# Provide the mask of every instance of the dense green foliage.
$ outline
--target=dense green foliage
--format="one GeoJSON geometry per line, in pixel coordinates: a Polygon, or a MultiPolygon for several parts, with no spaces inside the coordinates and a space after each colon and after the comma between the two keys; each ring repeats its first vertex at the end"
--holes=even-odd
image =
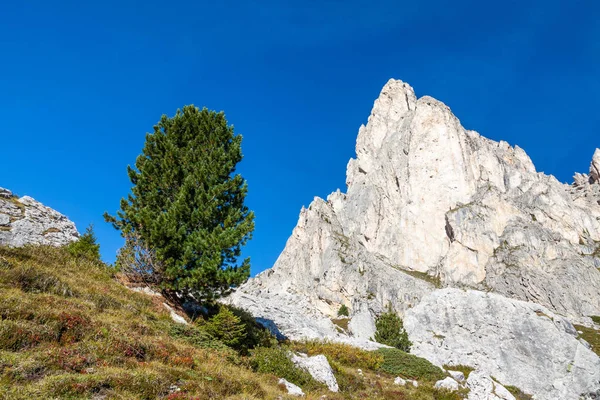
{"type": "Polygon", "coordinates": [[[203,327],[206,332],[229,347],[235,348],[239,346],[246,337],[246,332],[245,327],[240,318],[235,315],[226,307],[221,307],[219,313],[211,318],[203,327]]]}
{"type": "Polygon", "coordinates": [[[391,307],[388,307],[388,311],[378,316],[375,323],[376,327],[376,331],[374,336],[374,340],[380,343],[397,348],[406,352],[410,351],[411,343],[406,332],[403,327],[403,323],[399,316],[392,311],[391,307]]]}
{"type": "Polygon", "coordinates": [[[349,316],[349,310],[346,305],[342,304],[339,309],[337,315],[340,316],[349,316]]]}
{"type": "Polygon", "coordinates": [[[89,225],[86,229],[86,232],[80,237],[78,241],[73,242],[67,245],[68,251],[75,257],[85,257],[91,260],[100,261],[100,246],[97,242],[95,234],[93,230],[93,225],[89,225]]]}
{"type": "Polygon", "coordinates": [[[136,236],[157,260],[143,272],[155,275],[163,290],[190,296],[197,300],[211,300],[228,292],[232,287],[245,281],[249,275],[249,258],[237,263],[241,248],[251,236],[254,226],[254,215],[244,204],[248,186],[240,174],[235,174],[236,166],[242,159],[241,144],[242,136],[234,135],[233,126],[228,126],[224,114],[186,105],[171,118],[163,115],[151,134],[147,134],[142,153],[136,160],[135,168],[128,167],[128,175],[133,185],[129,196],[122,200],[116,218],[105,213],[105,219],[121,231],[126,239],[136,236]]]}
{"type": "Polygon", "coordinates": [[[384,361],[380,369],[388,373],[401,376],[405,378],[429,381],[434,382],[441,379],[444,379],[445,375],[441,369],[424,359],[405,352],[400,349],[378,349],[379,354],[383,355],[384,361]]]}

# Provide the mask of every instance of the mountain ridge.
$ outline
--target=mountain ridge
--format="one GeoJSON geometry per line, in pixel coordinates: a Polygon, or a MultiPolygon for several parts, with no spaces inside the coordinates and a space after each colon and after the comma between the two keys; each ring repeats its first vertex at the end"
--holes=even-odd
{"type": "MultiPolygon", "coordinates": [[[[600,151],[596,149],[589,175],[576,174],[574,185],[564,185],[552,176],[538,172],[524,150],[503,141],[495,142],[463,127],[445,104],[428,96],[417,98],[409,84],[392,79],[385,85],[375,103],[366,125],[360,127],[356,143],[356,156],[347,165],[347,192],[336,191],[324,199],[316,198],[309,207],[301,210],[299,220],[275,265],[244,284],[228,301],[248,309],[256,316],[269,320],[291,338],[325,338],[369,347],[374,328],[374,318],[389,304],[401,315],[410,316],[416,306],[443,288],[457,288],[496,293],[509,301],[483,300],[504,306],[522,301],[532,302],[572,321],[592,326],[591,316],[600,314],[600,188],[594,174],[600,158],[600,151]],[[331,321],[342,304],[350,309],[349,329],[340,331],[331,321]]],[[[524,380],[512,375],[508,382],[532,391],[542,398],[567,398],[569,391],[600,390],[600,362],[591,351],[591,363],[580,367],[591,373],[591,380],[558,389],[540,388],[534,380],[547,383],[539,374],[524,380]]],[[[552,330],[553,340],[568,348],[574,343],[561,327],[552,330]]],[[[407,327],[410,338],[418,346],[430,339],[407,327]]],[[[485,371],[490,374],[503,375],[508,365],[485,371]]],[[[530,310],[519,316],[525,324],[536,313],[530,310]]],[[[453,322],[470,317],[466,311],[453,322]]],[[[531,344],[524,338],[513,346],[531,344]]],[[[420,355],[431,358],[432,354],[424,350],[420,355]]],[[[460,295],[453,293],[455,300],[460,303],[460,295]]]]}

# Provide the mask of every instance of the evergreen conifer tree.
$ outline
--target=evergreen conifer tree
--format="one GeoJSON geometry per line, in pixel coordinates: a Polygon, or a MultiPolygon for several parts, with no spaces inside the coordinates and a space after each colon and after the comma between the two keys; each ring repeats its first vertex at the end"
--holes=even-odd
{"type": "Polygon", "coordinates": [[[89,225],[86,229],[85,233],[76,241],[71,243],[67,247],[68,251],[75,257],[84,257],[96,261],[100,261],[100,246],[97,242],[95,234],[93,230],[93,225],[89,225]]]}
{"type": "Polygon", "coordinates": [[[392,309],[390,304],[388,310],[377,318],[375,323],[376,327],[376,331],[374,337],[375,341],[397,348],[406,352],[409,352],[412,344],[409,339],[408,335],[403,327],[403,321],[392,309]]]}
{"type": "Polygon", "coordinates": [[[160,278],[160,288],[166,292],[177,293],[179,298],[190,296],[199,301],[211,300],[227,293],[232,287],[245,281],[249,275],[249,258],[237,263],[242,247],[250,238],[254,227],[254,214],[244,204],[248,186],[240,174],[235,174],[236,166],[242,159],[241,145],[242,137],[234,134],[233,126],[228,126],[224,114],[189,105],[180,110],[171,118],[163,115],[151,134],[147,134],[142,154],[137,157],[134,168],[128,166],[128,174],[132,184],[131,194],[122,200],[116,218],[105,213],[105,219],[121,231],[124,237],[137,237],[158,259],[151,272],[160,278]]]}

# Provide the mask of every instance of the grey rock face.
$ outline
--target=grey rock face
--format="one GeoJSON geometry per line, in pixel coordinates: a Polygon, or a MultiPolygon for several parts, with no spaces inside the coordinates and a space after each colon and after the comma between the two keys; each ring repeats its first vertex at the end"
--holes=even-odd
{"type": "Polygon", "coordinates": [[[590,178],[590,183],[599,183],[600,181],[600,149],[596,149],[596,150],[593,156],[592,162],[590,166],[590,172],[589,170],[590,178]]]}
{"type": "Polygon", "coordinates": [[[0,245],[19,247],[28,244],[33,244],[59,246],[78,240],[79,235],[74,223],[69,220],[65,216],[27,196],[15,198],[9,190],[0,188],[0,245]]]}
{"type": "Polygon", "coordinates": [[[467,386],[469,390],[468,400],[516,400],[514,396],[503,386],[497,382],[494,381],[491,377],[480,371],[474,371],[468,375],[467,386]]]}
{"type": "Polygon", "coordinates": [[[540,399],[575,399],[600,388],[600,358],[577,340],[577,333],[567,320],[538,304],[510,299],[497,294],[470,290],[466,291],[448,288],[436,291],[424,298],[421,303],[407,312],[404,319],[404,325],[413,343],[412,353],[425,358],[436,364],[468,365],[507,384],[516,386],[540,399]]]}
{"type": "MultiPolygon", "coordinates": [[[[536,303],[563,324],[565,333],[571,327],[570,320],[588,324],[590,315],[600,315],[600,185],[597,178],[600,150],[594,153],[589,175],[577,173],[573,185],[563,184],[553,177],[537,172],[531,160],[522,149],[502,141],[496,142],[464,128],[446,105],[428,96],[417,99],[412,88],[402,81],[389,80],[376,101],[366,126],[360,127],[356,144],[356,158],[349,161],[346,174],[347,190],[334,192],[325,200],[318,198],[301,211],[299,221],[273,268],[250,280],[228,299],[279,328],[282,334],[291,338],[327,338],[365,346],[376,346],[368,341],[374,331],[373,319],[389,305],[399,314],[408,316],[442,287],[467,288],[496,293],[510,303],[497,303],[510,308],[512,299],[536,303]],[[335,325],[333,320],[342,304],[351,311],[348,328],[335,325]]],[[[600,385],[592,373],[574,378],[577,383],[567,382],[575,375],[556,368],[556,361],[539,364],[532,351],[523,353],[516,347],[511,347],[515,360],[493,348],[503,343],[490,329],[488,342],[451,342],[448,352],[441,352],[435,360],[461,353],[484,354],[490,373],[520,367],[539,370],[536,376],[545,387],[555,383],[582,390],[600,385]]],[[[527,313],[511,315],[498,307],[487,307],[490,320],[511,327],[525,325],[533,341],[554,338],[544,325],[532,324],[527,313]]],[[[567,357],[574,348],[583,355],[583,345],[573,338],[554,342],[558,348],[546,357],[567,357]]],[[[414,330],[409,333],[416,349],[427,347],[421,343],[425,339],[414,330]]],[[[435,303],[428,301],[421,312],[439,318],[435,303]]],[[[586,349],[585,368],[597,362],[598,357],[586,349]]],[[[462,324],[472,311],[464,307],[464,315],[454,317],[462,324]]],[[[532,394],[547,393],[536,386],[532,394]]]]}

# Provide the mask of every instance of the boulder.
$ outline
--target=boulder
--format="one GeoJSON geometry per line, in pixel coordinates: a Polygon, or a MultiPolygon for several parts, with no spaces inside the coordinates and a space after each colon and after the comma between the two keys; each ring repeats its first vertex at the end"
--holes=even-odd
{"type": "Polygon", "coordinates": [[[465,377],[463,372],[459,371],[447,370],[448,374],[455,380],[459,382],[461,382],[465,380],[465,377]]]}
{"type": "Polygon", "coordinates": [[[305,395],[301,388],[293,383],[289,382],[283,378],[279,379],[278,384],[284,386],[287,391],[288,394],[292,396],[300,397],[304,397],[305,395]]]}
{"type": "Polygon", "coordinates": [[[399,377],[396,377],[394,380],[394,384],[396,385],[405,386],[407,382],[403,378],[399,377]]]}
{"type": "Polygon", "coordinates": [[[459,383],[451,377],[446,377],[445,379],[437,381],[434,385],[435,390],[436,389],[441,389],[453,392],[459,390],[459,383]]]}
{"type": "Polygon", "coordinates": [[[332,369],[324,355],[318,355],[310,357],[304,354],[300,353],[298,354],[293,354],[291,358],[292,362],[297,366],[305,370],[317,381],[325,384],[331,392],[339,392],[339,387],[332,369]]]}
{"type": "MultiPolygon", "coordinates": [[[[538,304],[511,299],[492,293],[448,288],[436,291],[424,298],[420,304],[407,312],[404,321],[404,326],[413,344],[411,352],[438,365],[467,365],[475,368],[482,373],[497,378],[500,382],[518,387],[527,393],[535,394],[537,399],[577,399],[600,388],[600,357],[578,341],[577,333],[569,321],[538,304]]],[[[467,381],[478,378],[471,373],[467,381]]]]}

